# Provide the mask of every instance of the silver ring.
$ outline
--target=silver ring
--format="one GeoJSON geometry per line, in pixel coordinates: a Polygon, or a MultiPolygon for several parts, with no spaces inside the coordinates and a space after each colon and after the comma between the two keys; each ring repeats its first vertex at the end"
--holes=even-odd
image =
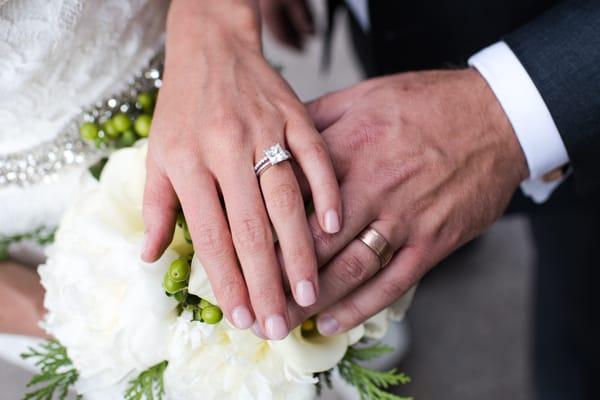
{"type": "Polygon", "coordinates": [[[254,169],[256,176],[259,177],[268,169],[273,166],[284,161],[290,160],[292,157],[290,152],[282,147],[279,142],[278,143],[264,150],[263,153],[266,156],[260,160],[255,164],[254,169]]]}

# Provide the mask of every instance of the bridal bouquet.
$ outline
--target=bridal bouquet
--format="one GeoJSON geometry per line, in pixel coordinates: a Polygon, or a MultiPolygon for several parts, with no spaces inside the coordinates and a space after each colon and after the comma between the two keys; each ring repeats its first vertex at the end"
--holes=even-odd
{"type": "Polygon", "coordinates": [[[366,341],[380,339],[386,332],[389,319],[401,318],[410,302],[410,295],[351,331],[332,337],[320,336],[312,319],[292,331],[286,339],[279,341],[262,340],[249,331],[240,331],[223,319],[204,270],[193,248],[184,218],[180,216],[172,242],[162,257],[152,265],[142,262],[139,257],[144,229],[142,217],[142,203],[147,145],[143,139],[133,147],[115,151],[105,166],[98,182],[91,175],[82,182],[81,190],[66,213],[49,250],[47,262],[38,269],[46,292],[45,305],[48,311],[43,326],[54,339],[22,356],[35,360],[41,371],[30,383],[31,392],[25,395],[26,399],[64,399],[71,388],[84,399],[169,399],[173,400],[226,399],[313,399],[334,371],[356,388],[362,399],[400,399],[384,390],[389,386],[408,382],[408,377],[393,370],[384,372],[367,369],[361,362],[381,355],[390,349],[377,344],[369,346],[366,341]]]}

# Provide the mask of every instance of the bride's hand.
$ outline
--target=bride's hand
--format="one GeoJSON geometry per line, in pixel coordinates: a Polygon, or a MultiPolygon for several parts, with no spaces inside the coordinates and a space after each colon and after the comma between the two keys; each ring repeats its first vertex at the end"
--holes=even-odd
{"type": "Polygon", "coordinates": [[[253,169],[255,162],[264,157],[263,150],[277,143],[288,148],[305,175],[314,195],[313,202],[323,231],[334,233],[340,229],[341,201],[337,182],[327,149],[303,106],[286,83],[264,58],[261,49],[259,12],[254,1],[215,0],[209,1],[175,0],[172,4],[168,21],[164,80],[156,107],[147,161],[148,171],[144,203],[144,217],[147,235],[143,258],[148,261],[156,260],[170,241],[180,203],[189,225],[195,249],[206,270],[219,303],[228,319],[240,328],[248,328],[256,320],[270,338],[279,339],[287,335],[289,324],[279,262],[274,249],[272,225],[281,245],[287,273],[295,300],[302,306],[313,304],[318,296],[317,261],[301,193],[290,162],[284,162],[270,169],[257,179],[253,169]]]}
{"type": "Polygon", "coordinates": [[[43,337],[47,337],[45,333],[39,326],[39,323],[43,317],[44,313],[43,300],[44,290],[40,283],[40,279],[34,270],[12,262],[0,262],[0,332],[14,334],[43,337]]]}
{"type": "Polygon", "coordinates": [[[526,161],[515,134],[497,99],[477,71],[466,69],[453,71],[436,71],[402,74],[370,80],[345,90],[322,97],[308,106],[309,110],[329,147],[340,182],[344,206],[345,225],[337,235],[327,235],[311,220],[319,262],[325,264],[320,273],[321,295],[315,305],[302,309],[290,302],[292,323],[298,324],[311,315],[318,314],[317,325],[322,334],[331,335],[348,330],[398,300],[432,267],[459,246],[482,232],[500,217],[518,185],[529,173],[526,161]],[[374,229],[386,240],[395,255],[384,269],[376,253],[356,238],[367,227],[374,229]]]}

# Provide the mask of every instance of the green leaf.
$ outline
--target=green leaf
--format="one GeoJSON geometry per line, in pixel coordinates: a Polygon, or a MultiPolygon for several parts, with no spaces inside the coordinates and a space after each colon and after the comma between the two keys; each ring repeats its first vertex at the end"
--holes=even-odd
{"type": "Polygon", "coordinates": [[[162,362],[151,367],[139,374],[136,378],[129,382],[129,385],[125,393],[125,400],[163,400],[164,392],[164,372],[168,364],[167,360],[162,362]]]}
{"type": "MultiPolygon", "coordinates": [[[[40,368],[40,372],[31,379],[26,387],[34,389],[25,394],[23,400],[50,400],[57,399],[62,400],[66,399],[70,387],[74,385],[80,376],[69,358],[65,347],[55,340],[50,340],[41,344],[36,348],[29,348],[29,350],[21,355],[24,360],[31,359],[35,361],[35,365],[40,368]]],[[[76,398],[81,399],[81,395],[76,398]]]]}
{"type": "Polygon", "coordinates": [[[392,386],[410,383],[410,378],[406,375],[398,372],[394,369],[387,371],[378,371],[367,368],[359,364],[361,362],[375,359],[393,350],[392,348],[382,345],[375,345],[370,347],[350,347],[337,367],[341,377],[356,388],[360,396],[360,400],[412,400],[408,397],[401,397],[387,392],[386,389],[392,386]]]}

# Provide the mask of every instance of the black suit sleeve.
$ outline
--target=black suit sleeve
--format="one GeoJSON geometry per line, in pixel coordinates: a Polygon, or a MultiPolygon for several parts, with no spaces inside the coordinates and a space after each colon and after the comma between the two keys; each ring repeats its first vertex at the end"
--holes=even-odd
{"type": "Polygon", "coordinates": [[[583,197],[600,198],[600,0],[573,0],[563,2],[530,23],[507,36],[505,40],[524,66],[541,94],[558,128],[570,158],[578,191],[583,197]]]}

